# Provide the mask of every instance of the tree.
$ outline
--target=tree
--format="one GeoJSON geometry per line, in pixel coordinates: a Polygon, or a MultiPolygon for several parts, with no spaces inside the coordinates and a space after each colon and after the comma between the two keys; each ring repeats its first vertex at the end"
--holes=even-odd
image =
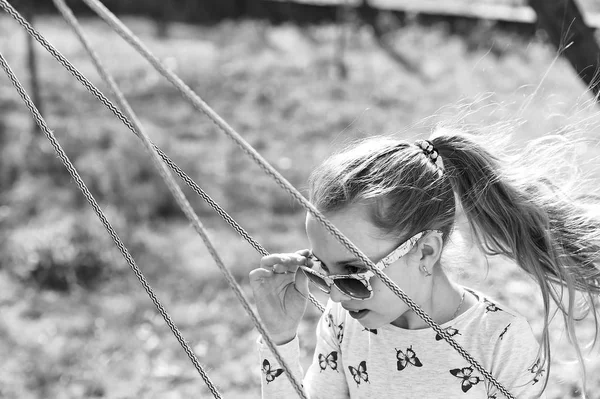
{"type": "Polygon", "coordinates": [[[550,39],[557,48],[559,52],[567,58],[579,76],[595,95],[598,101],[600,94],[600,47],[594,36],[594,30],[586,25],[582,14],[574,0],[528,0],[531,7],[536,11],[538,19],[538,26],[547,32],[550,39]]]}

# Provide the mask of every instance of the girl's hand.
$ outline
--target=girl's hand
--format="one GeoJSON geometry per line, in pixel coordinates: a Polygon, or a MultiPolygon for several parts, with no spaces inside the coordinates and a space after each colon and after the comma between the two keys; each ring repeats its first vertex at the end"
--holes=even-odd
{"type": "Polygon", "coordinates": [[[261,319],[274,341],[275,345],[282,345],[290,341],[296,336],[297,329],[306,309],[309,292],[308,285],[308,279],[303,271],[297,269],[301,265],[310,265],[309,250],[302,250],[295,253],[281,254],[273,254],[263,257],[260,263],[260,267],[251,271],[249,276],[259,314],[261,319]]]}

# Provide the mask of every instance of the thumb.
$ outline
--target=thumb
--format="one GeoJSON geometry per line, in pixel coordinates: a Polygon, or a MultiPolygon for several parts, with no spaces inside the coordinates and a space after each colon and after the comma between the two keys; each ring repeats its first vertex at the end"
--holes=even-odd
{"type": "Polygon", "coordinates": [[[309,284],[309,279],[304,271],[303,271],[299,268],[296,273],[295,280],[294,284],[297,291],[305,297],[308,297],[309,293],[308,282],[309,284]]]}

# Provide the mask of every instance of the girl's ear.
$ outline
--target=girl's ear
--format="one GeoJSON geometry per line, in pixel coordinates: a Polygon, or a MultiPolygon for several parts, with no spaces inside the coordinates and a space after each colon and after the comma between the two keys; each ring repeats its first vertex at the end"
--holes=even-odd
{"type": "Polygon", "coordinates": [[[439,261],[443,247],[443,241],[440,233],[433,232],[428,234],[419,241],[418,247],[420,255],[420,263],[429,269],[435,265],[439,261]]]}

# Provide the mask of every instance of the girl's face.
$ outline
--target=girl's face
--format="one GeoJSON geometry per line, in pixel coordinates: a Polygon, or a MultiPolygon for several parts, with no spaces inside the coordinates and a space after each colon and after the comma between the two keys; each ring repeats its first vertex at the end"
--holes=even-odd
{"type": "MultiPolygon", "coordinates": [[[[355,300],[339,291],[336,286],[332,286],[330,296],[333,301],[338,302],[364,326],[371,329],[378,328],[390,323],[403,328],[407,326],[406,314],[409,309],[407,305],[388,288],[378,277],[374,276],[370,281],[374,295],[368,300],[355,300]]],[[[366,207],[362,205],[355,205],[327,215],[328,219],[374,263],[378,262],[398,247],[401,243],[396,237],[386,236],[368,220],[366,207]]],[[[329,274],[348,274],[365,272],[369,270],[357,259],[315,219],[309,213],[306,219],[306,231],[314,255],[323,263],[324,271],[329,274]]],[[[424,284],[424,276],[419,270],[420,251],[417,250],[418,243],[410,252],[386,268],[383,272],[393,281],[411,298],[421,304],[428,294],[426,289],[420,289],[424,284]]]]}

